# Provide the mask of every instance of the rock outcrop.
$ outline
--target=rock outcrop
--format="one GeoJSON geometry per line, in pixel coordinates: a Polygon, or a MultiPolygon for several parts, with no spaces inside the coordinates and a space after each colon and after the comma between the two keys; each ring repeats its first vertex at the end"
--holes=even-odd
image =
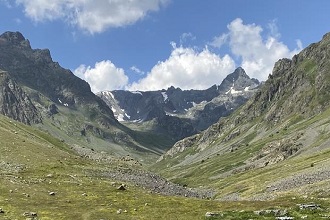
{"type": "Polygon", "coordinates": [[[29,125],[33,123],[40,123],[42,120],[41,116],[37,109],[32,102],[29,97],[15,81],[9,77],[8,73],[0,70],[0,110],[1,114],[5,115],[13,119],[29,125]]]}

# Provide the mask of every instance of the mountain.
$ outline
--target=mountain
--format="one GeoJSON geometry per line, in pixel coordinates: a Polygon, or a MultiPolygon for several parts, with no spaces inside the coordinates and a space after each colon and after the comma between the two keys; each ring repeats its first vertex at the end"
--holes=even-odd
{"type": "Polygon", "coordinates": [[[121,155],[133,154],[138,156],[144,155],[148,152],[152,154],[159,154],[159,150],[150,149],[158,146],[153,142],[147,143],[142,141],[153,135],[147,135],[135,132],[119,123],[114,116],[112,111],[106,104],[106,103],[92,92],[88,83],[74,75],[70,70],[62,68],[58,63],[53,61],[49,49],[32,49],[28,40],[19,32],[5,32],[0,37],[0,65],[1,75],[0,82],[2,90],[0,93],[0,109],[1,113],[16,120],[39,128],[46,131],[59,138],[71,144],[78,144],[86,147],[121,155]]]}
{"type": "Polygon", "coordinates": [[[204,131],[179,141],[165,154],[161,157],[153,168],[174,181],[194,186],[206,185],[217,188],[221,192],[217,198],[221,200],[258,200],[273,199],[280,196],[304,192],[307,197],[312,196],[325,197],[330,171],[329,167],[330,141],[329,137],[330,127],[329,115],[330,109],[330,33],[327,33],[320,42],[312,44],[290,59],[281,59],[274,66],[272,73],[251,99],[229,116],[221,119],[204,131]]]}
{"type": "Polygon", "coordinates": [[[215,85],[205,90],[182,90],[178,88],[171,87],[166,90],[154,91],[125,91],[121,90],[100,92],[97,95],[103,99],[113,111],[116,118],[128,126],[132,125],[136,127],[137,124],[151,124],[153,132],[158,132],[167,136],[176,141],[196,133],[206,128],[217,121],[221,117],[227,116],[234,110],[246,102],[252,96],[259,84],[258,80],[249,77],[242,68],[237,68],[234,72],[228,75],[219,86],[215,85]]]}
{"type": "MultiPolygon", "coordinates": [[[[100,99],[93,95],[85,82],[75,78],[71,72],[57,66],[60,79],[53,75],[52,61],[35,64],[26,61],[37,51],[30,48],[27,40],[18,33],[9,32],[0,36],[0,53],[2,58],[12,57],[0,60],[0,112],[0,153],[0,219],[7,219],[223,219],[323,219],[329,217],[330,175],[330,100],[329,92],[330,82],[330,33],[325,35],[321,41],[311,45],[291,59],[282,59],[277,62],[268,78],[245,104],[200,133],[177,142],[157,163],[147,167],[128,155],[117,157],[98,150],[103,149],[118,155],[129,152],[138,155],[154,155],[158,147],[151,148],[142,147],[160,142],[160,136],[129,129],[117,122],[110,108],[100,99]],[[41,76],[33,78],[39,83],[32,86],[32,80],[23,78],[19,73],[32,74],[35,70],[41,76]],[[81,84],[82,90],[66,81],[62,87],[58,83],[63,77],[81,84]],[[46,91],[47,82],[56,91],[46,91]],[[149,171],[153,169],[169,179],[149,171]],[[55,82],[50,83],[48,76],[55,82]]],[[[247,87],[231,83],[233,77],[227,77],[222,95],[235,94],[247,87]]],[[[137,126],[142,123],[124,122],[137,126]]],[[[159,91],[168,94],[169,90],[159,91]]]]}

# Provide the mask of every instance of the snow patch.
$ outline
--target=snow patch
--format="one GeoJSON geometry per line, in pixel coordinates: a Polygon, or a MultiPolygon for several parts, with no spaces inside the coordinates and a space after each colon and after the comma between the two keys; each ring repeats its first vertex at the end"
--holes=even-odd
{"type": "Polygon", "coordinates": [[[142,119],[137,119],[139,120],[134,120],[131,122],[136,123],[141,123],[142,121],[142,119]]]}
{"type": "Polygon", "coordinates": [[[112,99],[115,99],[114,95],[110,92],[108,92],[108,95],[110,95],[112,99]]]}
{"type": "Polygon", "coordinates": [[[131,116],[129,116],[126,112],[125,115],[129,120],[131,116]]]}
{"type": "Polygon", "coordinates": [[[143,96],[142,92],[138,91],[131,91],[131,93],[135,94],[139,94],[139,95],[143,96]]]}
{"type": "Polygon", "coordinates": [[[111,107],[112,112],[115,113],[117,110],[113,107],[111,107]]]}
{"type": "Polygon", "coordinates": [[[233,88],[232,86],[229,91],[228,89],[228,91],[224,94],[237,94],[242,93],[242,91],[238,91],[233,88]]]}
{"type": "Polygon", "coordinates": [[[168,101],[168,94],[167,96],[166,92],[161,92],[162,95],[164,99],[164,103],[167,99],[168,101]]]}
{"type": "Polygon", "coordinates": [[[62,101],[58,98],[59,103],[62,104],[62,101]]]}
{"type": "Polygon", "coordinates": [[[119,114],[117,117],[117,119],[119,122],[123,122],[124,120],[124,115],[123,114],[119,114]]]}
{"type": "Polygon", "coordinates": [[[64,103],[64,106],[68,107],[68,104],[66,103],[64,103]]]}
{"type": "Polygon", "coordinates": [[[250,88],[250,86],[246,87],[245,87],[244,91],[248,91],[250,88]]]}

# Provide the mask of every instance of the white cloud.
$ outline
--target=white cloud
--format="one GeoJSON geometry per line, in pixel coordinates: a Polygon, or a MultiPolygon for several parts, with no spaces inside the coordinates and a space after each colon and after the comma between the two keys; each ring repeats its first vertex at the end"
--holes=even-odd
{"type": "Polygon", "coordinates": [[[129,69],[136,73],[140,75],[144,75],[145,73],[145,72],[141,70],[137,67],[135,66],[133,66],[129,69]]]}
{"type": "MultiPolygon", "coordinates": [[[[148,12],[157,11],[170,0],[131,0],[127,1],[119,0],[100,0],[96,1],[92,0],[16,0],[16,4],[24,6],[25,15],[37,22],[40,22],[50,20],[62,19],[87,31],[92,34],[102,32],[108,28],[115,27],[120,27],[132,24],[146,16],[148,12]]],[[[8,1],[0,0],[6,3],[8,1]]]]}
{"type": "MultiPolygon", "coordinates": [[[[131,66],[130,70],[145,76],[138,81],[128,84],[128,78],[125,74],[124,70],[115,66],[111,61],[104,61],[97,63],[94,68],[89,67],[82,65],[74,71],[74,73],[89,82],[94,92],[105,90],[123,89],[136,90],[156,90],[165,89],[171,86],[179,87],[182,89],[204,89],[216,84],[220,84],[225,76],[234,71],[235,66],[242,66],[250,77],[256,78],[260,80],[265,80],[271,72],[276,61],[281,58],[286,57],[290,58],[302,49],[302,44],[300,40],[296,40],[297,48],[291,51],[283,42],[279,41],[280,34],[274,20],[267,26],[269,33],[262,35],[263,31],[262,27],[255,24],[243,24],[242,20],[238,18],[232,21],[228,26],[228,32],[214,38],[210,44],[214,47],[220,47],[226,44],[232,54],[238,58],[238,65],[236,65],[234,60],[229,54],[222,57],[212,52],[206,47],[202,50],[191,47],[177,46],[175,42],[171,42],[172,47],[172,51],[169,57],[165,61],[160,61],[147,73],[145,73],[135,66],[131,66]]],[[[189,32],[181,36],[180,40],[193,37],[189,32]]]]}
{"type": "Polygon", "coordinates": [[[270,32],[270,36],[277,38],[277,39],[281,37],[281,35],[278,28],[277,23],[277,19],[275,19],[271,21],[267,24],[267,28],[268,28],[270,32]]]}
{"type": "Polygon", "coordinates": [[[183,33],[180,37],[180,43],[181,45],[185,43],[190,40],[192,41],[196,40],[196,35],[195,37],[192,33],[188,32],[189,33],[183,33]]]}
{"type": "Polygon", "coordinates": [[[220,48],[221,47],[225,44],[227,43],[229,35],[230,34],[227,33],[223,34],[217,37],[214,37],[212,42],[208,44],[214,47],[220,48]]]}
{"type": "Polygon", "coordinates": [[[221,57],[211,52],[206,48],[201,51],[198,51],[192,48],[176,47],[175,43],[172,42],[173,49],[170,56],[167,60],[158,62],[151,70],[146,77],[137,82],[135,82],[127,87],[130,90],[158,90],[172,86],[181,88],[182,89],[205,89],[215,84],[220,84],[224,77],[233,71],[235,67],[234,61],[227,55],[221,58],[221,57]]]}
{"type": "Polygon", "coordinates": [[[260,80],[265,80],[272,71],[275,62],[281,58],[285,57],[290,58],[302,49],[302,44],[300,40],[297,40],[297,48],[291,51],[285,44],[279,41],[280,34],[276,24],[276,20],[272,21],[267,25],[270,30],[269,34],[265,40],[262,36],[263,28],[255,24],[243,24],[243,21],[238,17],[227,26],[229,32],[216,37],[210,45],[217,47],[221,47],[225,43],[229,45],[231,52],[236,56],[242,60],[240,66],[242,66],[250,77],[256,78],[260,80]]]}
{"type": "Polygon", "coordinates": [[[107,60],[108,61],[102,61],[96,63],[94,68],[89,66],[81,65],[76,69],[74,70],[74,74],[83,79],[89,83],[93,92],[97,92],[102,91],[109,90],[124,89],[128,82],[128,78],[125,74],[124,70],[115,66],[111,61],[107,60]]]}

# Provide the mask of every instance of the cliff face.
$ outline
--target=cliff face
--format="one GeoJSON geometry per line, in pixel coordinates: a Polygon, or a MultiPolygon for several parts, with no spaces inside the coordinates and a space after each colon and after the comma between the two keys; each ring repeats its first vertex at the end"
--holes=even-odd
{"type": "Polygon", "coordinates": [[[8,73],[0,70],[0,110],[1,114],[5,115],[18,121],[22,122],[26,124],[41,123],[42,121],[41,116],[37,109],[32,102],[29,97],[16,82],[9,77],[8,73]]]}

